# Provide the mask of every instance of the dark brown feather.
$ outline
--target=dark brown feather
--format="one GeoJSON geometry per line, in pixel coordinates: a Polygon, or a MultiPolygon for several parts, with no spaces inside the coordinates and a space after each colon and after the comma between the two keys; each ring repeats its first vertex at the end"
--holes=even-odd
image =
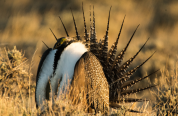
{"type": "Polygon", "coordinates": [[[83,1],[82,4],[82,8],[83,14],[84,26],[84,37],[87,44],[89,41],[89,33],[88,35],[86,25],[84,12],[83,5],[83,1]]]}
{"type": "Polygon", "coordinates": [[[108,53],[108,58],[109,66],[110,70],[112,70],[115,59],[117,50],[118,39],[119,40],[122,29],[124,23],[125,17],[125,15],[120,29],[117,39],[116,40],[116,41],[112,46],[108,53]],[[112,66],[112,67],[111,68],[111,66],[112,66]]]}
{"type": "Polygon", "coordinates": [[[52,28],[49,28],[56,40],[57,42],[57,38],[51,29],[52,28]]]}
{"type": "Polygon", "coordinates": [[[106,33],[104,37],[104,45],[102,49],[101,58],[102,59],[101,62],[104,67],[107,61],[108,45],[108,36],[109,26],[110,18],[110,14],[112,6],[111,5],[109,12],[107,26],[106,33]]]}
{"type": "Polygon", "coordinates": [[[61,18],[60,19],[60,15],[59,18],[62,24],[64,29],[67,36],[68,38],[69,36],[69,35],[65,26],[61,18]]]}
{"type": "Polygon", "coordinates": [[[71,11],[72,15],[75,28],[76,34],[77,39],[80,40],[80,37],[78,33],[76,24],[75,19],[71,8],[71,11]]]}
{"type": "Polygon", "coordinates": [[[136,31],[139,26],[140,25],[138,25],[135,30],[130,39],[126,46],[120,53],[120,54],[117,55],[115,62],[116,69],[118,69],[119,68],[122,61],[125,53],[134,35],[136,31]]]}
{"type": "Polygon", "coordinates": [[[149,39],[149,37],[147,40],[137,53],[127,61],[121,66],[119,67],[117,72],[124,73],[126,73],[124,71],[128,69],[130,64],[131,64],[136,57],[140,52],[146,44],[149,39]]]}
{"type": "Polygon", "coordinates": [[[126,81],[126,82],[122,84],[121,88],[124,89],[125,89],[132,86],[133,85],[137,83],[146,78],[147,78],[152,75],[159,71],[160,70],[157,70],[152,73],[146,76],[142,77],[138,79],[126,81]]]}
{"type": "Polygon", "coordinates": [[[146,88],[141,88],[130,90],[123,90],[125,91],[121,92],[121,95],[122,97],[126,95],[128,96],[128,95],[132,94],[143,91],[144,90],[146,90],[156,86],[157,85],[151,85],[153,86],[144,87],[146,88]]]}
{"type": "MultiPolygon", "coordinates": [[[[137,66],[137,67],[135,67],[135,68],[125,73],[123,75],[122,72],[118,72],[118,75],[122,75],[122,79],[123,81],[127,81],[133,73],[135,72],[153,56],[155,52],[147,59],[144,62],[137,66]]],[[[126,70],[124,69],[124,70],[126,70]]],[[[125,72],[125,71],[124,72],[125,72]]]]}

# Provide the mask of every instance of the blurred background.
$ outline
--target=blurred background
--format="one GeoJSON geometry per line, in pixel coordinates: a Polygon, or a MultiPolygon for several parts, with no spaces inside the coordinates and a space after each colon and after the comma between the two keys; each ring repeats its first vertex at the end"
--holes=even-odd
{"type": "MultiPolygon", "coordinates": [[[[137,52],[147,39],[149,37],[151,37],[145,47],[132,64],[131,68],[132,68],[138,65],[148,58],[155,50],[156,52],[152,58],[141,68],[137,72],[134,76],[135,78],[144,76],[147,74],[152,72],[157,69],[161,69],[165,67],[171,68],[175,63],[177,59],[178,45],[178,1],[174,0],[146,0],[142,1],[138,0],[129,0],[125,1],[121,0],[84,0],[86,1],[76,0],[49,0],[51,1],[45,0],[0,0],[0,48],[6,47],[12,49],[15,45],[18,50],[22,50],[22,51],[29,60],[29,64],[34,54],[34,58],[32,68],[33,77],[34,81],[36,77],[37,68],[41,57],[46,48],[42,42],[43,41],[50,47],[52,47],[56,41],[49,29],[50,27],[58,38],[62,37],[66,35],[58,16],[61,17],[68,31],[70,36],[75,37],[75,32],[70,7],[72,7],[78,30],[81,36],[85,35],[84,34],[82,8],[82,2],[83,2],[86,20],[88,29],[89,29],[89,17],[90,5],[94,5],[95,11],[97,39],[102,39],[105,34],[106,29],[109,10],[110,6],[112,6],[110,23],[109,34],[109,45],[110,47],[117,37],[121,26],[122,21],[125,15],[126,16],[122,32],[119,40],[118,49],[118,53],[124,48],[138,24],[140,25],[127,51],[125,56],[124,61],[128,60],[131,57],[137,52]]],[[[157,73],[158,78],[159,77],[159,73],[157,73]]],[[[153,78],[150,80],[153,81],[153,78]]]]}

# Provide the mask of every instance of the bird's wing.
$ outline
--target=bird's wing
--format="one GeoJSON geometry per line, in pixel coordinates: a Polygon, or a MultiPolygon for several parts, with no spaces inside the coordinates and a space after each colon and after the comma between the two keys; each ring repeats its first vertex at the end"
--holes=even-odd
{"type": "Polygon", "coordinates": [[[75,90],[72,95],[76,95],[76,91],[84,92],[86,96],[87,97],[84,97],[88,106],[92,106],[87,110],[94,109],[95,109],[95,112],[101,111],[103,112],[107,112],[109,107],[109,86],[106,78],[103,71],[103,68],[100,63],[96,56],[90,52],[85,52],[78,61],[75,66],[74,74],[71,88],[76,88],[72,90],[75,90]]]}
{"type": "Polygon", "coordinates": [[[53,48],[50,48],[48,49],[44,52],[42,56],[39,64],[38,67],[36,79],[36,84],[38,81],[39,77],[39,73],[41,69],[43,63],[49,53],[52,49],[53,48]]]}
{"type": "Polygon", "coordinates": [[[49,83],[49,79],[51,76],[53,72],[53,68],[54,58],[56,51],[57,50],[53,50],[50,48],[48,49],[44,52],[40,61],[37,73],[36,82],[35,100],[37,105],[37,108],[42,102],[43,104],[43,100],[48,99],[49,99],[49,94],[50,88],[49,83]]]}

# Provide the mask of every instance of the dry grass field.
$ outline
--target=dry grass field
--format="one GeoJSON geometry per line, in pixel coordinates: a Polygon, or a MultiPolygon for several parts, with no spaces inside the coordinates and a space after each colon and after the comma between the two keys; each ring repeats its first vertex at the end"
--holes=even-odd
{"type": "MultiPolygon", "coordinates": [[[[174,0],[147,0],[143,1],[137,0],[130,0],[126,1],[120,0],[100,0],[96,1],[93,0],[83,1],[88,30],[89,28],[89,6],[94,5],[95,9],[96,27],[97,37],[99,41],[104,35],[106,30],[108,13],[111,5],[112,7],[109,34],[109,45],[110,47],[117,37],[123,19],[126,14],[126,17],[121,35],[119,40],[118,49],[119,53],[127,43],[137,25],[140,24],[140,25],[126,53],[124,60],[125,61],[134,55],[144,43],[149,36],[151,38],[132,64],[131,68],[135,67],[146,59],[156,50],[156,54],[133,75],[133,78],[142,77],[158,69],[161,71],[147,79],[134,86],[143,86],[152,83],[158,83],[157,87],[149,91],[145,91],[135,96],[151,99],[151,101],[142,103],[130,104],[126,104],[126,107],[142,111],[145,113],[136,114],[127,112],[123,109],[111,110],[109,114],[117,115],[149,115],[165,115],[172,112],[178,112],[178,69],[177,64],[178,44],[178,2],[174,0]]],[[[82,11],[82,0],[70,0],[64,1],[50,0],[52,1],[44,0],[35,1],[37,0],[0,0],[0,78],[0,115],[8,115],[12,116],[17,115],[37,115],[39,111],[37,111],[34,98],[34,93],[36,76],[38,64],[40,60],[40,57],[46,48],[42,42],[43,40],[48,46],[53,47],[55,39],[49,29],[50,27],[58,38],[66,35],[58,16],[60,16],[65,24],[70,36],[75,37],[75,29],[74,29],[70,7],[72,8],[80,35],[83,36],[84,33],[82,11]]],[[[65,110],[57,113],[61,115],[69,114],[76,115],[89,115],[80,110],[80,105],[76,106],[70,106],[70,100],[67,99],[59,101],[63,106],[64,104],[65,110]]],[[[48,108],[48,115],[53,115],[56,111],[52,110],[52,106],[48,108]]]]}

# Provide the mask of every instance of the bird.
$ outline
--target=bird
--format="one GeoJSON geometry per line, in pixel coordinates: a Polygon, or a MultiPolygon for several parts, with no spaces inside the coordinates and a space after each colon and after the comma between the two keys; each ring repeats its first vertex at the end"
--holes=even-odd
{"type": "MultiPolygon", "coordinates": [[[[108,38],[109,28],[111,9],[113,7],[110,7],[107,24],[106,32],[102,40],[97,41],[95,26],[95,20],[94,5],[92,14],[90,5],[90,28],[88,32],[87,28],[84,11],[83,4],[82,2],[82,9],[84,25],[84,35],[83,37],[78,34],[78,32],[74,16],[72,10],[71,11],[76,33],[76,37],[70,37],[64,24],[61,18],[59,17],[62,24],[66,33],[66,37],[57,38],[51,29],[50,29],[55,38],[57,42],[55,43],[53,48],[51,48],[46,45],[48,49],[44,52],[42,56],[38,67],[36,79],[36,85],[35,98],[37,109],[39,106],[43,107],[44,100],[49,100],[50,95],[49,94],[52,90],[52,98],[54,98],[54,95],[60,96],[60,93],[63,93],[66,89],[66,85],[70,86],[71,90],[71,96],[75,96],[76,91],[83,92],[82,96],[88,106],[86,112],[91,112],[94,110],[96,114],[97,112],[108,113],[109,108],[121,108],[120,104],[124,102],[126,103],[139,102],[144,101],[143,99],[133,98],[129,98],[128,96],[135,93],[155,87],[157,85],[149,85],[148,87],[132,89],[131,87],[136,84],[142,80],[147,78],[151,75],[155,74],[159,70],[157,70],[146,76],[135,79],[130,78],[133,74],[153,56],[155,52],[149,56],[146,60],[136,67],[128,71],[129,66],[144,47],[149,39],[149,37],[137,53],[135,55],[122,64],[122,62],[127,49],[136,32],[139,25],[136,28],[130,38],[127,44],[119,54],[117,54],[117,46],[122,30],[125,18],[124,16],[118,36],[115,41],[112,45],[110,49],[108,49],[108,38]]],[[[137,112],[137,111],[130,109],[127,111],[133,112],[137,112]]]]}

